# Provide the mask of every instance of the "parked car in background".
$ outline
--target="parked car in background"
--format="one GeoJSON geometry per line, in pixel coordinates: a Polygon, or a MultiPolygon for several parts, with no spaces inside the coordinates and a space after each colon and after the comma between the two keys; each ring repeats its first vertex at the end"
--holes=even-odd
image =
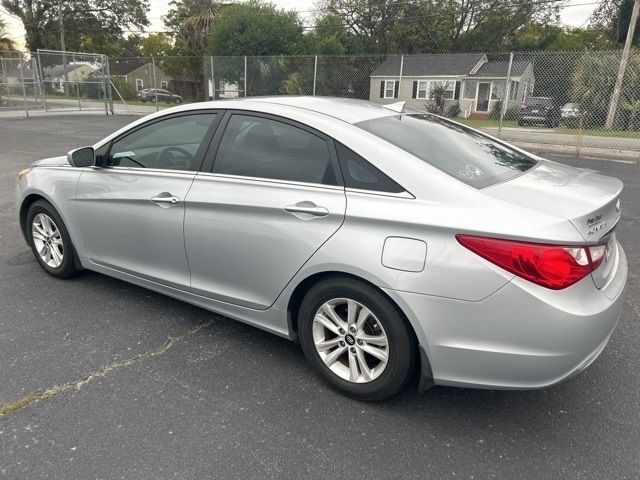
{"type": "Polygon", "coordinates": [[[144,102],[156,102],[156,90],[157,92],[157,101],[160,102],[173,103],[178,104],[183,102],[183,98],[181,96],[164,89],[144,89],[137,92],[137,98],[144,102]]]}
{"type": "Polygon", "coordinates": [[[561,109],[561,119],[564,125],[575,126],[579,123],[580,119],[585,117],[586,113],[581,109],[579,104],[575,103],[566,103],[561,109]]]}
{"type": "Polygon", "coordinates": [[[521,109],[518,115],[517,120],[518,126],[523,126],[527,124],[542,124],[548,127],[557,127],[560,121],[561,113],[555,101],[552,97],[528,97],[521,105],[521,109]]]}
{"type": "MultiPolygon", "coordinates": [[[[458,123],[424,112],[404,110],[404,101],[385,106],[356,100],[285,96],[195,103],[163,110],[135,121],[90,147],[39,161],[19,173],[16,192],[20,226],[38,264],[53,277],[66,278],[86,268],[158,291],[299,342],[311,366],[331,385],[360,400],[379,400],[393,395],[416,378],[420,390],[435,384],[464,387],[525,389],[550,386],[585,369],[603,351],[620,315],[628,269],[626,256],[616,237],[623,184],[620,180],[548,161],[458,123]]],[[[264,348],[248,343],[245,354],[258,358],[264,348]]]]}

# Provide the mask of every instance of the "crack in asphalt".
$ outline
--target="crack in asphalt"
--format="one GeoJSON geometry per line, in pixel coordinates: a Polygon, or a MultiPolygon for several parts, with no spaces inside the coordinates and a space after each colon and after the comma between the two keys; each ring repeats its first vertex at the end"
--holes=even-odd
{"type": "Polygon", "coordinates": [[[64,392],[74,387],[78,390],[83,386],[95,379],[103,377],[108,373],[112,371],[139,363],[147,359],[164,353],[174,346],[178,342],[188,339],[198,332],[211,326],[214,322],[209,321],[190,329],[183,334],[177,337],[171,338],[158,348],[144,352],[128,359],[111,363],[92,373],[80,380],[72,381],[60,385],[56,385],[43,391],[28,395],[20,399],[0,406],[0,417],[22,409],[41,400],[55,396],[64,392]]]}

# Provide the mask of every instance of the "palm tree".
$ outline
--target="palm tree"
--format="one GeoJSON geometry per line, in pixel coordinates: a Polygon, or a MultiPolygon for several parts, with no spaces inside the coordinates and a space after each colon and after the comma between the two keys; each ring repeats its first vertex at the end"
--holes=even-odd
{"type": "Polygon", "coordinates": [[[6,23],[4,20],[0,18],[0,56],[5,56],[9,52],[14,52],[17,50],[17,46],[15,42],[9,35],[6,23]]]}

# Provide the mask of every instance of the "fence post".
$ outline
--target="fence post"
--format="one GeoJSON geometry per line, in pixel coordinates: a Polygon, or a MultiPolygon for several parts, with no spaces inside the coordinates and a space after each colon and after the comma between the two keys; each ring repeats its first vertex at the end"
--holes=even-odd
{"type": "Polygon", "coordinates": [[[247,56],[245,56],[244,59],[244,96],[246,99],[247,95],[247,56]]]}
{"type": "Polygon", "coordinates": [[[210,100],[216,100],[216,87],[214,75],[213,58],[213,56],[210,56],[210,65],[211,85],[211,91],[212,95],[210,100]]]}
{"type": "Polygon", "coordinates": [[[507,72],[506,81],[504,92],[504,98],[502,103],[502,107],[500,113],[498,133],[498,138],[501,138],[501,134],[503,123],[504,116],[506,112],[509,100],[511,80],[511,75],[514,55],[512,51],[510,54],[507,72]]]}
{"type": "Polygon", "coordinates": [[[156,75],[155,58],[153,57],[152,56],[153,83],[154,84],[155,100],[156,111],[160,110],[159,109],[158,102],[157,81],[156,75]]]}
{"type": "Polygon", "coordinates": [[[34,97],[35,105],[36,109],[38,106],[38,96],[36,86],[36,74],[35,61],[33,57],[32,56],[30,63],[32,74],[32,84],[34,97]]]}
{"type": "Polygon", "coordinates": [[[109,112],[108,109],[107,93],[106,78],[105,56],[103,54],[101,57],[101,61],[102,69],[101,67],[102,79],[102,89],[104,101],[105,115],[109,116],[108,115],[109,112]]]}
{"type": "Polygon", "coordinates": [[[23,93],[23,97],[25,112],[28,119],[29,117],[29,113],[27,101],[24,72],[23,67],[23,54],[24,53],[20,52],[19,59],[19,66],[21,77],[22,89],[23,93]]]}
{"type": "Polygon", "coordinates": [[[317,95],[316,94],[316,90],[317,74],[318,57],[319,56],[315,55],[314,66],[313,89],[313,96],[317,95]]]}
{"type": "Polygon", "coordinates": [[[0,56],[0,64],[2,67],[2,74],[3,82],[6,88],[7,91],[8,103],[10,107],[12,102],[10,90],[6,75],[6,68],[4,59],[0,56]]]}
{"type": "Polygon", "coordinates": [[[403,74],[404,54],[402,54],[401,57],[400,68],[398,86],[398,99],[400,99],[401,95],[402,80],[403,74]]]}
{"type": "Polygon", "coordinates": [[[40,51],[38,50],[36,54],[37,58],[38,70],[38,74],[40,82],[43,102],[44,111],[47,112],[48,108],[46,98],[46,91],[44,83],[43,70],[40,55],[40,51]]]}
{"type": "Polygon", "coordinates": [[[111,114],[114,115],[113,97],[111,80],[110,77],[109,58],[106,56],[104,56],[105,60],[103,65],[105,66],[105,72],[106,80],[105,78],[106,88],[105,95],[107,96],[109,104],[111,114]]]}
{"type": "MultiPolygon", "coordinates": [[[[74,74],[76,90],[78,102],[79,111],[81,111],[81,101],[79,88],[78,75],[77,71],[74,67],[74,74]]],[[[72,62],[75,68],[77,65],[75,61],[75,54],[72,54],[72,62]]]]}

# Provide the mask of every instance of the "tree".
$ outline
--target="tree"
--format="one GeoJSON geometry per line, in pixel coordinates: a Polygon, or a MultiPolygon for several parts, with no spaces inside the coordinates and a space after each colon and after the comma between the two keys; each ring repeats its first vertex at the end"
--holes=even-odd
{"type": "Polygon", "coordinates": [[[172,53],[173,45],[172,41],[167,35],[161,34],[150,34],[141,40],[141,55],[147,57],[160,57],[169,55],[172,53]]]}
{"type": "Polygon", "coordinates": [[[540,22],[531,22],[516,31],[512,38],[510,48],[514,50],[523,51],[531,50],[562,51],[599,50],[607,49],[612,46],[606,31],[602,28],[593,26],[585,28],[573,27],[568,27],[552,24],[547,24],[540,22]]]}
{"type": "Polygon", "coordinates": [[[8,54],[17,50],[17,46],[13,39],[9,35],[6,23],[3,19],[0,18],[0,57],[8,54]]]}
{"type": "Polygon", "coordinates": [[[424,0],[404,1],[390,0],[371,2],[367,0],[320,0],[319,7],[340,16],[350,33],[372,37],[381,53],[408,53],[466,51],[492,51],[503,49],[517,30],[532,21],[550,22],[558,19],[559,4],[555,2],[533,2],[529,0],[424,0]]]}
{"type": "MultiPolygon", "coordinates": [[[[587,122],[593,126],[600,126],[604,124],[615,82],[620,58],[616,54],[607,55],[592,53],[585,53],[578,60],[572,79],[570,94],[570,101],[579,104],[587,114],[587,122]]],[[[640,61],[634,57],[629,59],[627,73],[621,94],[622,101],[632,104],[637,100],[640,93],[640,61]]],[[[620,114],[617,119],[619,126],[625,122],[620,114]]],[[[628,116],[633,112],[622,110],[628,116]]]]}
{"type": "Polygon", "coordinates": [[[7,11],[21,19],[26,33],[26,45],[29,50],[34,51],[41,48],[60,49],[59,6],[61,4],[64,21],[66,49],[80,51],[92,50],[97,52],[104,45],[116,43],[117,39],[121,38],[127,28],[141,28],[149,24],[147,17],[148,0],[65,0],[61,2],[54,0],[2,0],[2,5],[7,11]]]}
{"type": "Polygon", "coordinates": [[[233,56],[238,55],[281,55],[298,54],[302,52],[304,47],[303,27],[302,22],[295,12],[280,10],[271,4],[253,1],[246,3],[232,4],[225,6],[211,28],[209,43],[209,53],[213,55],[233,56]]]}
{"type": "Polygon", "coordinates": [[[337,15],[330,14],[316,18],[314,29],[305,35],[307,42],[307,51],[312,54],[334,55],[347,54],[356,54],[375,53],[376,47],[369,37],[356,35],[348,31],[342,19],[337,15]]]}
{"type": "Polygon", "coordinates": [[[636,118],[640,113],[640,99],[633,102],[622,102],[622,108],[629,113],[628,126],[627,125],[628,130],[633,130],[636,122],[636,118]]]}
{"type": "MultiPolygon", "coordinates": [[[[606,30],[611,41],[618,44],[624,44],[627,34],[634,2],[634,0],[601,0],[600,4],[594,11],[590,19],[591,25],[606,30]]],[[[634,45],[640,45],[640,17],[637,22],[633,42],[634,45]]]]}

